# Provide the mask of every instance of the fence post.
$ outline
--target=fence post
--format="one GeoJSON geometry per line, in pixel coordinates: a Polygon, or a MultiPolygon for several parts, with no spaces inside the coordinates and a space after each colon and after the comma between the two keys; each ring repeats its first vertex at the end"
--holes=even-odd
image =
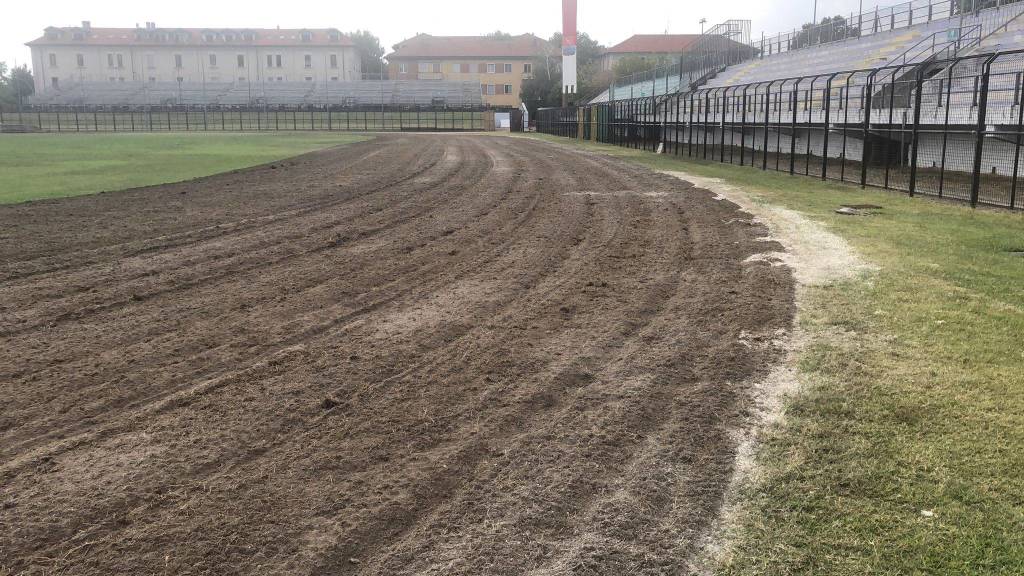
{"type": "Polygon", "coordinates": [[[979,197],[981,163],[985,136],[985,120],[987,109],[988,90],[991,64],[999,55],[998,50],[985,60],[982,70],[981,91],[977,114],[976,139],[972,178],[970,203],[972,207],[976,207],[979,197]]]}
{"type": "Polygon", "coordinates": [[[868,163],[870,159],[870,147],[869,143],[870,135],[870,127],[873,85],[875,76],[879,70],[875,69],[868,75],[867,82],[864,88],[863,108],[862,113],[864,114],[863,125],[862,148],[860,187],[866,187],[867,169],[868,163]]]}
{"type": "Polygon", "coordinates": [[[795,82],[792,100],[791,121],[790,165],[788,174],[792,175],[795,173],[795,157],[796,135],[797,113],[797,109],[799,105],[799,86],[803,78],[799,78],[795,82]]]}
{"type": "Polygon", "coordinates": [[[741,166],[745,165],[745,132],[747,109],[747,92],[750,86],[749,84],[743,86],[744,88],[742,94],[742,108],[743,106],[741,117],[741,139],[740,154],[741,166]]]}
{"type": "Polygon", "coordinates": [[[1009,206],[1011,209],[1016,207],[1016,201],[1017,179],[1019,171],[1019,164],[1021,144],[1021,132],[1024,127],[1024,96],[1024,90],[1018,91],[1018,97],[1014,103],[1018,108],[1018,114],[1015,138],[1014,161],[1011,184],[1011,192],[1009,206]]]}
{"type": "Polygon", "coordinates": [[[775,83],[775,80],[769,82],[765,94],[765,119],[764,124],[765,128],[763,142],[763,149],[762,170],[767,170],[769,132],[771,92],[772,85],[775,83]]]}
{"type": "Polygon", "coordinates": [[[695,92],[691,92],[689,99],[689,136],[687,141],[688,151],[688,156],[693,157],[693,131],[694,109],[694,100],[695,92]]]}
{"type": "Polygon", "coordinates": [[[824,116],[823,151],[823,155],[821,173],[821,179],[826,181],[827,175],[829,152],[830,118],[832,89],[832,83],[834,79],[839,73],[832,74],[827,80],[825,89],[824,116]]]}
{"type": "Polygon", "coordinates": [[[924,67],[919,65],[915,80],[914,113],[912,127],[912,143],[911,166],[909,188],[909,195],[913,196],[916,189],[916,184],[918,157],[919,137],[919,130],[924,67]]]}

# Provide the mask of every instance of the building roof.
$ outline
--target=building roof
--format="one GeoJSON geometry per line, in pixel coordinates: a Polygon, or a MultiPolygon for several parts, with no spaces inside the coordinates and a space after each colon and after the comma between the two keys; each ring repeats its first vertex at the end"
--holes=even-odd
{"type": "Polygon", "coordinates": [[[701,35],[697,34],[637,34],[618,44],[608,49],[606,53],[679,53],[685,51],[698,41],[701,35]]]}
{"type": "Polygon", "coordinates": [[[478,57],[483,58],[530,58],[537,54],[546,42],[530,33],[508,38],[498,38],[483,36],[434,36],[427,34],[419,34],[393,46],[394,51],[386,57],[390,60],[410,58],[443,58],[447,57],[468,58],[478,57]]]}
{"type": "Polygon", "coordinates": [[[336,29],[281,29],[243,28],[160,28],[148,25],[144,28],[96,28],[84,25],[77,27],[49,27],[44,30],[44,35],[28,43],[28,46],[48,45],[139,46],[354,46],[352,40],[336,29]]]}

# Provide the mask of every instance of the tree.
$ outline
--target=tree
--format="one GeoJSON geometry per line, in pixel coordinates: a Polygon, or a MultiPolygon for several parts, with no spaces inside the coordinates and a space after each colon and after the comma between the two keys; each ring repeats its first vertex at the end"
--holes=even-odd
{"type": "Polygon", "coordinates": [[[615,77],[622,77],[631,75],[640,72],[645,72],[657,67],[669,65],[674,63],[675,59],[669,58],[665,56],[659,56],[656,58],[648,58],[632,55],[618,59],[614,65],[613,72],[615,77]]]}
{"type": "Polygon", "coordinates": [[[23,65],[10,70],[5,62],[0,62],[0,105],[7,107],[15,107],[27,101],[27,97],[34,93],[34,82],[32,74],[27,65],[23,65]]]}
{"type": "Polygon", "coordinates": [[[379,74],[383,67],[383,58],[385,51],[378,38],[368,30],[358,30],[348,34],[354,44],[361,61],[361,69],[363,74],[379,74]]]}
{"type": "MultiPolygon", "coordinates": [[[[561,106],[561,56],[562,33],[555,33],[543,44],[533,60],[533,79],[525,81],[521,93],[522,99],[529,109],[531,116],[535,115],[537,107],[561,106]]],[[[585,33],[580,33],[577,38],[577,94],[587,94],[600,87],[607,85],[607,75],[601,69],[600,59],[604,49],[602,45],[585,33]]]]}
{"type": "Polygon", "coordinates": [[[856,37],[860,36],[860,26],[849,23],[843,16],[837,15],[832,17],[825,17],[817,26],[812,22],[803,24],[795,37],[793,49],[856,37]]]}
{"type": "Polygon", "coordinates": [[[500,29],[495,31],[487,34],[486,36],[487,38],[502,39],[511,39],[512,35],[508,33],[502,32],[500,29]]]}

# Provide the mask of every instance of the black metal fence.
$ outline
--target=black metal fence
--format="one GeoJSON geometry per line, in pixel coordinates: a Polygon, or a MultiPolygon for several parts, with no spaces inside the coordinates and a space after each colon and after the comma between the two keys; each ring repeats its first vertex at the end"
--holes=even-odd
{"type": "Polygon", "coordinates": [[[1004,207],[1024,208],[1021,186],[1022,149],[1024,130],[1024,49],[1005,53],[984,54],[823,75],[783,79],[569,108],[539,110],[537,125],[540,132],[674,154],[853,183],[1004,207]]]}
{"type": "Polygon", "coordinates": [[[493,112],[478,109],[426,108],[401,109],[374,107],[311,106],[293,107],[148,106],[144,107],[38,107],[10,110],[0,109],[0,126],[7,131],[79,132],[252,131],[476,131],[493,129],[493,112]]]}

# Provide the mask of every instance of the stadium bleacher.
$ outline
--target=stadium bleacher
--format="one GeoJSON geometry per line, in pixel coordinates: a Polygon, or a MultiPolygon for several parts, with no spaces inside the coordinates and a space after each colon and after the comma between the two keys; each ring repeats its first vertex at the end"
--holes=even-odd
{"type": "Polygon", "coordinates": [[[278,106],[334,105],[355,105],[483,107],[479,83],[471,81],[378,81],[349,82],[184,83],[170,82],[84,82],[68,86],[60,90],[49,90],[33,97],[32,104],[41,105],[82,106],[88,105],[107,106],[194,105],[243,106],[254,104],[278,106]]]}
{"type": "MultiPolygon", "coordinates": [[[[859,70],[923,62],[936,55],[952,56],[954,51],[961,55],[984,51],[1024,48],[1024,2],[1001,3],[975,12],[922,21],[914,18],[915,25],[894,29],[888,29],[872,34],[863,32],[858,37],[802,47],[754,58],[725,68],[702,84],[700,88],[712,88],[853,70],[859,70]]],[[[677,71],[674,75],[669,69],[651,71],[651,76],[640,81],[616,86],[597,95],[590,102],[595,103],[670,94],[687,90],[694,79],[684,76],[681,81],[677,71]]]]}

